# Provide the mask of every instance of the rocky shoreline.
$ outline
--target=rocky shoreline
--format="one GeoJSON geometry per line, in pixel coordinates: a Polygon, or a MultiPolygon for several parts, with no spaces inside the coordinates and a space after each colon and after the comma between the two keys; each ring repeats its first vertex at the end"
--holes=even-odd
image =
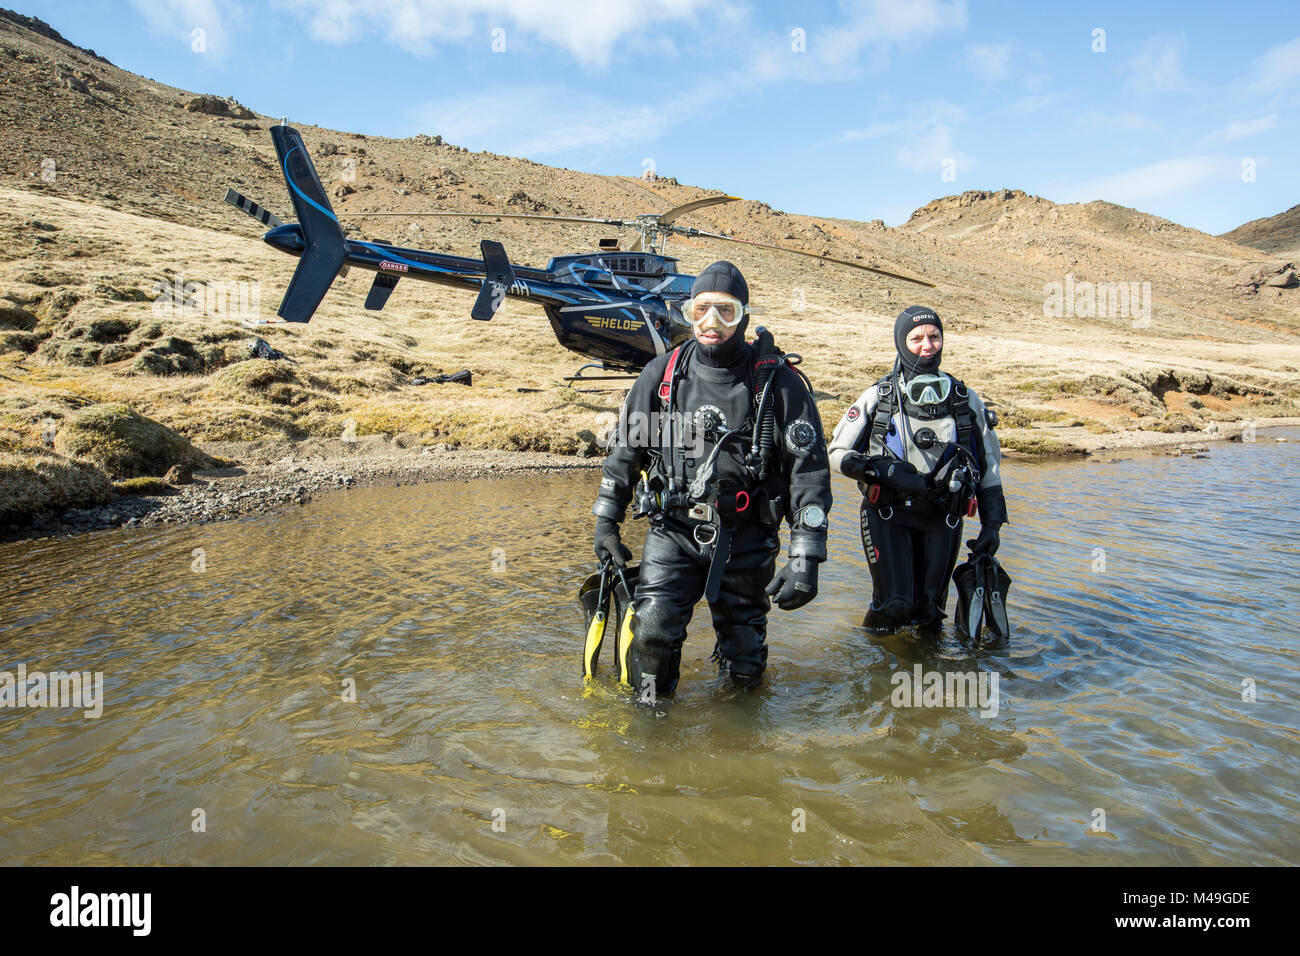
{"type": "MultiPolygon", "coordinates": [[[[281,512],[332,491],[364,487],[397,487],[436,481],[459,481],[500,476],[597,469],[602,457],[581,458],[548,453],[450,449],[445,446],[423,446],[401,435],[394,438],[365,436],[354,441],[313,439],[297,442],[285,440],[211,444],[205,449],[219,458],[237,461],[238,465],[195,472],[191,481],[161,494],[125,495],[103,505],[38,516],[30,522],[0,528],[0,542],[62,537],[115,528],[137,528],[168,524],[198,524],[281,512]]],[[[1094,460],[1107,460],[1104,453],[1139,452],[1203,458],[1214,445],[1243,440],[1242,431],[1221,429],[1214,432],[1185,433],[1127,432],[1103,437],[1117,439],[1074,451],[1094,460]]],[[[1257,422],[1257,430],[1300,425],[1300,419],[1278,419],[1257,422]]],[[[1286,437],[1261,434],[1254,440],[1285,441],[1286,437]]]]}
{"type": "Polygon", "coordinates": [[[0,530],[0,542],[68,536],[118,527],[135,528],[169,524],[198,524],[281,512],[294,505],[302,505],[330,491],[366,487],[397,487],[435,481],[463,481],[477,478],[599,468],[601,458],[581,458],[547,453],[449,449],[444,446],[423,447],[367,436],[356,441],[327,440],[215,443],[206,447],[219,457],[240,462],[235,466],[196,471],[190,481],[163,494],[124,495],[106,504],[37,516],[30,523],[9,525],[0,530]]]}

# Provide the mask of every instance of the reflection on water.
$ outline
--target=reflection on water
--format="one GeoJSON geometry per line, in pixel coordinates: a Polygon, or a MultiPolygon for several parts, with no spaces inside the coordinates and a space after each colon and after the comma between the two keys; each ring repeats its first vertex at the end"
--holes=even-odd
{"type": "Polygon", "coordinates": [[[607,682],[581,688],[581,620],[573,593],[591,568],[589,507],[598,473],[343,492],[284,516],[199,527],[112,531],[76,540],[0,545],[0,669],[104,671],[106,704],[98,721],[60,709],[0,709],[0,861],[7,863],[921,863],[1300,863],[1296,761],[1298,556],[1297,446],[1269,441],[1215,448],[1209,460],[1140,456],[1117,463],[1009,465],[1011,519],[1000,556],[1012,575],[1013,640],[1002,648],[865,633],[859,626],[869,588],[856,531],[856,490],[837,481],[831,553],[817,602],[797,613],[772,612],[768,680],[756,694],[734,691],[717,679],[706,615],[696,615],[677,698],[652,708],[633,706],[607,682]],[[890,702],[895,673],[923,670],[998,674],[998,714],[980,718],[977,708],[900,708],[890,702]],[[1259,699],[1243,702],[1243,681],[1253,681],[1259,699]],[[207,832],[191,830],[200,808],[207,832]]]}

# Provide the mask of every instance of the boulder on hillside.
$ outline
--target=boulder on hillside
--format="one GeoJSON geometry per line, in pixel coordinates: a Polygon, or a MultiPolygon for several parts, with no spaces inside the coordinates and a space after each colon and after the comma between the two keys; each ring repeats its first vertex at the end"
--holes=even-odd
{"type": "Polygon", "coordinates": [[[1300,283],[1300,279],[1297,275],[1294,264],[1290,262],[1279,264],[1271,264],[1254,268],[1238,275],[1231,283],[1240,295],[1251,296],[1257,293],[1261,287],[1266,286],[1284,289],[1296,288],[1300,283]]]}
{"type": "Polygon", "coordinates": [[[69,457],[85,460],[97,465],[113,478],[126,478],[142,476],[163,476],[174,466],[180,465],[195,470],[215,467],[219,464],[216,459],[198,449],[188,440],[160,423],[143,416],[123,404],[94,405],[80,410],[59,428],[55,436],[55,450],[69,457]]]}
{"type": "Polygon", "coordinates": [[[192,112],[243,120],[253,119],[256,115],[232,98],[225,98],[203,93],[185,104],[185,110],[192,112]]]}

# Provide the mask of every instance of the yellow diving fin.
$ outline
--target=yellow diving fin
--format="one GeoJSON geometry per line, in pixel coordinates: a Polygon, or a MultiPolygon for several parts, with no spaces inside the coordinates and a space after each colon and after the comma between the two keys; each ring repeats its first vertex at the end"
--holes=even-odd
{"type": "Polygon", "coordinates": [[[578,600],[588,618],[584,649],[583,668],[583,678],[590,678],[594,676],[605,633],[609,607],[613,590],[609,564],[603,562],[599,570],[585,581],[579,591],[578,600]]]}
{"type": "Polygon", "coordinates": [[[630,671],[629,654],[633,638],[633,629],[635,614],[633,598],[637,581],[639,577],[639,564],[628,568],[615,568],[619,578],[617,594],[618,602],[623,608],[622,617],[616,637],[615,654],[618,664],[620,685],[632,687],[630,671]]]}
{"type": "Polygon", "coordinates": [[[602,606],[593,617],[587,632],[584,653],[584,678],[590,678],[594,676],[596,665],[603,643],[606,619],[606,609],[602,606]]]}

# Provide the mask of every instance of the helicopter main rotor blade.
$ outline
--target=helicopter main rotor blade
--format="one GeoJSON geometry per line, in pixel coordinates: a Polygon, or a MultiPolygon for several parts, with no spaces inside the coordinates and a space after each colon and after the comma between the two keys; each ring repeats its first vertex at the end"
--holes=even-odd
{"type": "Polygon", "coordinates": [[[738,201],[741,197],[727,195],[725,196],[708,197],[696,200],[677,206],[658,216],[657,220],[660,225],[666,225],[670,224],[680,217],[696,210],[723,203],[738,201]]]}
{"type": "Polygon", "coordinates": [[[452,212],[430,211],[396,212],[358,212],[344,211],[341,216],[349,218],[384,217],[388,216],[401,217],[450,217],[514,219],[535,220],[578,223],[590,223],[613,226],[621,228],[635,226],[636,223],[615,219],[539,215],[535,214],[511,214],[492,211],[476,212],[452,212]]]}
{"type": "Polygon", "coordinates": [[[934,288],[935,284],[928,281],[911,277],[837,258],[776,245],[711,233],[695,229],[677,226],[671,226],[672,231],[678,234],[691,237],[703,237],[744,244],[781,251],[830,262],[927,287],[934,288]]]}

